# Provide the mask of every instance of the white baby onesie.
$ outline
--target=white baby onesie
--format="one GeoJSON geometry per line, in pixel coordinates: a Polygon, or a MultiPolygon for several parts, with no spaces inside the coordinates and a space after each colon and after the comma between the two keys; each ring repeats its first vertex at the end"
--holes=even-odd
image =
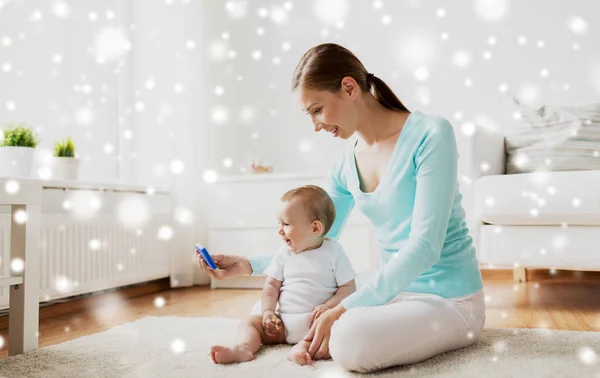
{"type": "Polygon", "coordinates": [[[291,252],[285,244],[278,252],[264,272],[264,274],[282,282],[278,304],[278,311],[282,319],[286,333],[286,343],[296,343],[301,341],[309,330],[311,313],[316,306],[323,304],[333,296],[339,287],[354,279],[356,274],[341,245],[335,240],[325,238],[320,248],[297,253],[291,252]]]}

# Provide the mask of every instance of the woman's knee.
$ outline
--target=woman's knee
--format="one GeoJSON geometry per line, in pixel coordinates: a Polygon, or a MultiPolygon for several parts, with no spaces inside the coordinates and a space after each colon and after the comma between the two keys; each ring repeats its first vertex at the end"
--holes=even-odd
{"type": "Polygon", "coordinates": [[[345,369],[351,371],[362,371],[363,363],[363,359],[367,357],[368,345],[370,341],[366,333],[365,320],[364,314],[359,309],[347,311],[339,320],[335,322],[331,330],[329,345],[330,354],[333,360],[345,369]]]}

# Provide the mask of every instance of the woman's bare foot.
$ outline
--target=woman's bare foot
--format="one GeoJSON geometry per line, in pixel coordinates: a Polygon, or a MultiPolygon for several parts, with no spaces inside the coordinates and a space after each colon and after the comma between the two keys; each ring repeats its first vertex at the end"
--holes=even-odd
{"type": "Polygon", "coordinates": [[[288,360],[289,360],[300,365],[308,365],[312,364],[312,359],[309,353],[308,354],[308,350],[310,343],[305,341],[301,341],[292,348],[288,353],[288,360]]]}
{"type": "Polygon", "coordinates": [[[292,356],[292,361],[302,366],[304,365],[308,365],[312,364],[312,360],[309,353],[305,351],[304,352],[300,351],[301,352],[294,353],[292,356]]]}
{"type": "Polygon", "coordinates": [[[214,363],[219,364],[228,364],[238,362],[245,362],[250,361],[254,359],[254,355],[247,345],[240,344],[233,347],[228,347],[216,345],[211,347],[211,352],[210,350],[211,357],[214,363]]]}

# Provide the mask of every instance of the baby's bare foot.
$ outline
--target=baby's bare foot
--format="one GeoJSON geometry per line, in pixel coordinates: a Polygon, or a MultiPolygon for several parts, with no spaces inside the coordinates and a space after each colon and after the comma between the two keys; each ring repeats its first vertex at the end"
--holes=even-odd
{"type": "Polygon", "coordinates": [[[211,357],[214,363],[219,364],[228,364],[238,362],[245,362],[250,361],[254,359],[254,355],[247,345],[237,345],[233,347],[228,347],[216,345],[211,347],[211,357]]]}

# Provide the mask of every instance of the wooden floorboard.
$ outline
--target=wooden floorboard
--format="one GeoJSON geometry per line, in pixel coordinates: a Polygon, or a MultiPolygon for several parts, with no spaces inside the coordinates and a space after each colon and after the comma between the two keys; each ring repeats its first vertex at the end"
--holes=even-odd
{"type": "MultiPolygon", "coordinates": [[[[261,290],[245,289],[224,289],[212,290],[206,286],[187,288],[169,289],[167,279],[142,286],[40,308],[40,347],[48,346],[105,330],[147,316],[218,317],[240,318],[248,314],[254,303],[260,299],[261,290]],[[157,307],[157,297],[159,303],[164,300],[164,307],[157,307]]],[[[544,271],[529,271],[527,283],[513,283],[511,270],[487,272],[483,271],[487,308],[486,328],[542,328],[600,332],[600,274],[596,272],[544,271]]],[[[7,358],[8,316],[0,317],[0,335],[3,339],[0,358],[7,358]]]]}

